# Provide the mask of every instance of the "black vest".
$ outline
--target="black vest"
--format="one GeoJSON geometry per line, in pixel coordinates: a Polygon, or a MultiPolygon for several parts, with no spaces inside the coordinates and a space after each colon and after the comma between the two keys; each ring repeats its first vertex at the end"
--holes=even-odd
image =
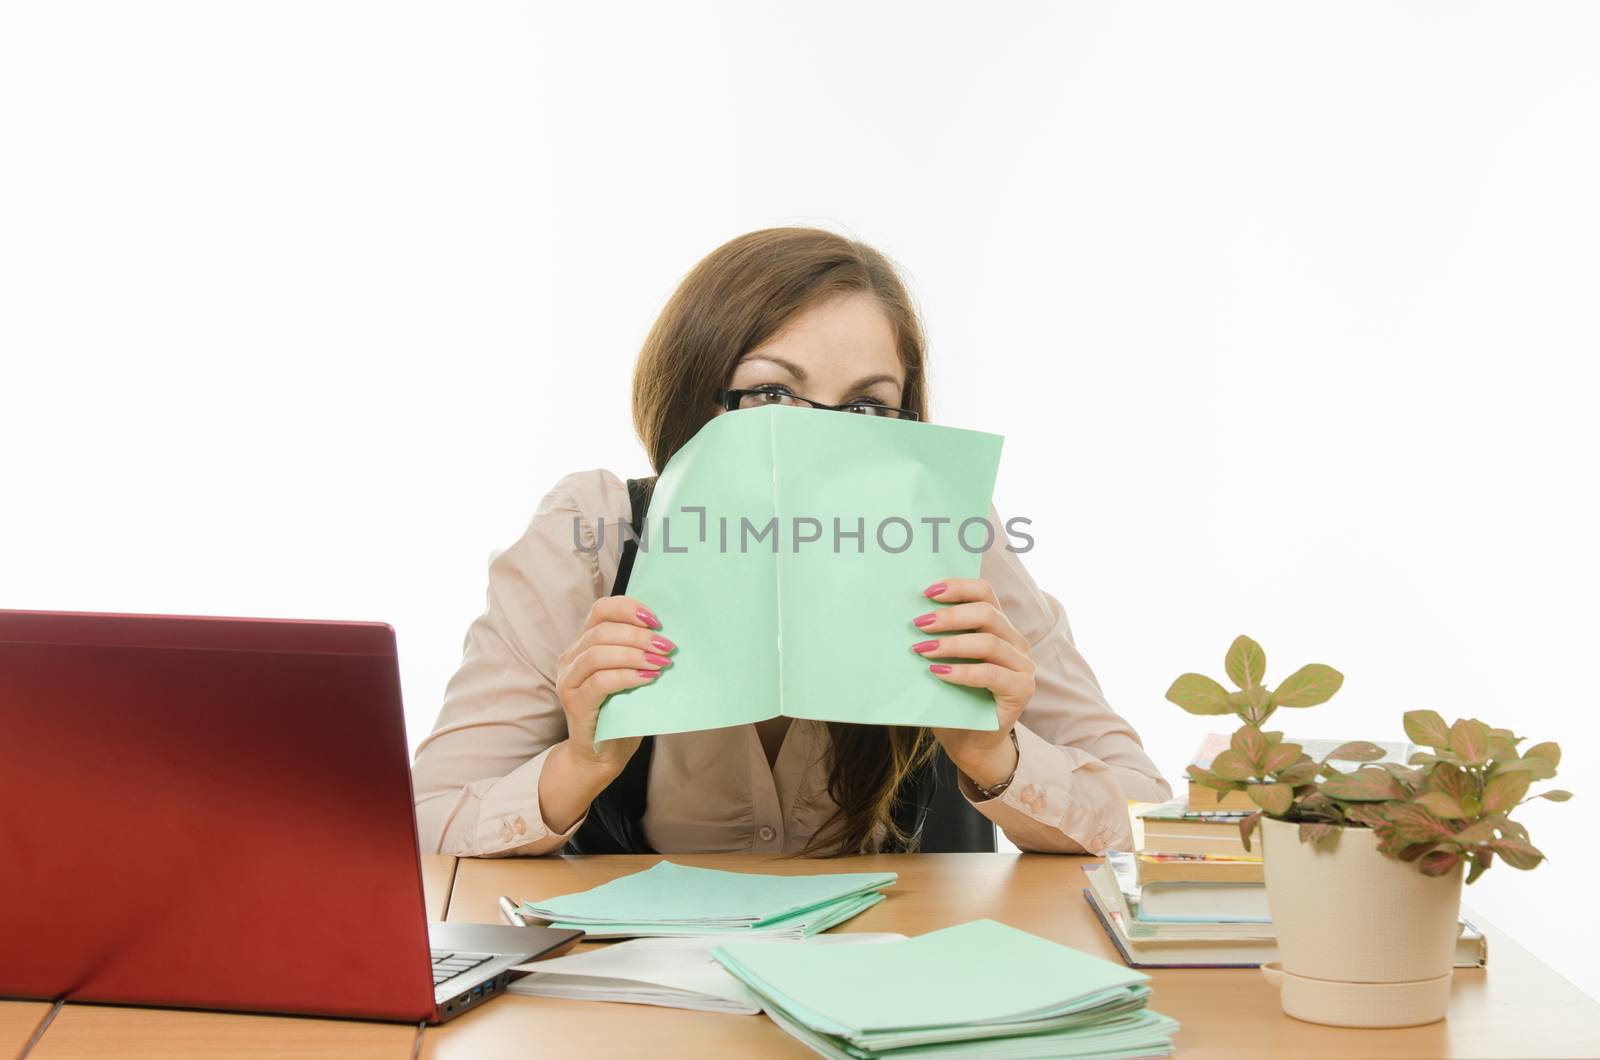
{"type": "MultiPolygon", "coordinates": [[[[885,845],[884,852],[927,851],[995,851],[993,825],[965,801],[956,785],[956,771],[941,747],[926,764],[902,780],[892,814],[901,832],[910,837],[910,843],[885,845]]],[[[647,735],[619,775],[592,801],[586,820],[562,850],[567,854],[657,854],[645,840],[641,824],[646,805],[646,791],[654,739],[647,735]]],[[[625,540],[612,595],[626,592],[655,478],[627,480],[634,538],[625,540]]]]}

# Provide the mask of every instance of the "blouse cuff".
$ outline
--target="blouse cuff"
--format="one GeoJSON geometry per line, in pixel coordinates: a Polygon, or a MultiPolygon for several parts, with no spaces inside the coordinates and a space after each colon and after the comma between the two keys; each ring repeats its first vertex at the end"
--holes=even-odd
{"type": "Polygon", "coordinates": [[[587,812],[563,832],[552,832],[542,817],[539,800],[539,783],[543,767],[554,747],[552,746],[509,774],[488,783],[480,795],[476,837],[479,850],[488,855],[523,852],[522,848],[537,845],[539,849],[527,853],[542,853],[559,849],[576,833],[587,817],[587,812]]]}
{"type": "Polygon", "coordinates": [[[1114,800],[1119,815],[1107,811],[1100,785],[1078,775],[1079,768],[1087,764],[1078,757],[1092,761],[1100,772],[1108,772],[1105,766],[1086,754],[1052,744],[1020,723],[1014,725],[1018,741],[1018,765],[1012,781],[998,797],[985,800],[968,777],[958,772],[958,785],[965,799],[1012,836],[1039,832],[1041,826],[1056,831],[1089,853],[1101,854],[1108,850],[1129,849],[1132,840],[1124,801],[1119,797],[1114,800]]]}

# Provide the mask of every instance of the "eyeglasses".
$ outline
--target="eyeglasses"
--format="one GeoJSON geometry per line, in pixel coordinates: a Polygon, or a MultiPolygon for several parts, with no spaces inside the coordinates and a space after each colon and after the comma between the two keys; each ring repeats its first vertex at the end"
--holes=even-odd
{"type": "Polygon", "coordinates": [[[715,392],[715,400],[726,412],[775,405],[810,408],[917,422],[919,416],[915,410],[885,405],[871,400],[861,399],[842,405],[831,405],[811,400],[781,389],[771,388],[752,389],[720,389],[715,392]]]}

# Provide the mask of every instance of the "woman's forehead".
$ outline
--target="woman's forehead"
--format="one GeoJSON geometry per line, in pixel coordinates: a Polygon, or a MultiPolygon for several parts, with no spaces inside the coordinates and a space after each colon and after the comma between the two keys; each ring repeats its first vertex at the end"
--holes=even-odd
{"type": "Polygon", "coordinates": [[[892,323],[874,297],[863,292],[826,301],[796,314],[778,333],[744,355],[740,362],[759,361],[774,364],[803,380],[815,372],[834,374],[847,370],[861,376],[883,374],[897,380],[904,378],[892,323]]]}

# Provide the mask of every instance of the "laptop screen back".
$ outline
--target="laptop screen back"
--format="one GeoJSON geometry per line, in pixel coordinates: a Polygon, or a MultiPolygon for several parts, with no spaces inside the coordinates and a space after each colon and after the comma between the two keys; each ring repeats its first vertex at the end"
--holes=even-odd
{"type": "Polygon", "coordinates": [[[427,935],[393,630],[380,624],[0,611],[0,953],[0,996],[421,1020],[434,1012],[427,935]]]}

